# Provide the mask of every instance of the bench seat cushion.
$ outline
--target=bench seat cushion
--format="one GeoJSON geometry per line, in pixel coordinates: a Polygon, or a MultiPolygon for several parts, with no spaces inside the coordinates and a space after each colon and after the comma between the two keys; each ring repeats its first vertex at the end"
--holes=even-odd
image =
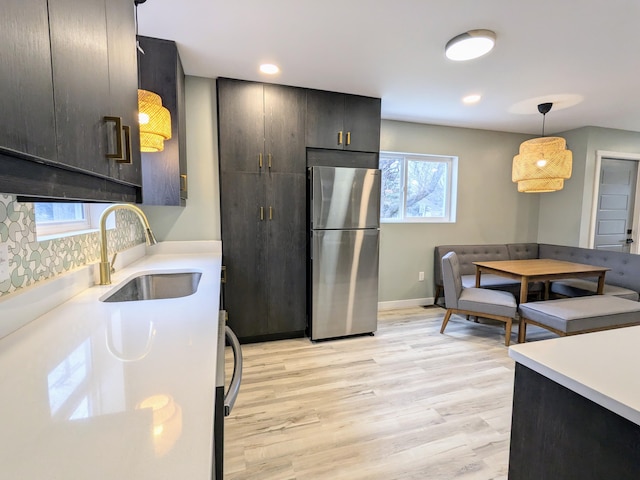
{"type": "MultiPolygon", "coordinates": [[[[568,297],[576,297],[596,294],[597,288],[597,282],[583,279],[566,279],[568,280],[554,281],[551,285],[551,292],[568,297]]],[[[611,295],[636,301],[640,298],[638,292],[623,287],[611,285],[605,283],[604,292],[605,295],[611,295]]]]}
{"type": "Polygon", "coordinates": [[[520,314],[526,318],[559,331],[569,334],[583,331],[636,324],[640,324],[640,302],[633,301],[618,297],[605,295],[596,295],[592,296],[562,299],[536,302],[529,302],[520,305],[520,314]]]}
{"type": "Polygon", "coordinates": [[[517,306],[514,296],[511,293],[481,288],[464,288],[462,291],[458,300],[458,309],[479,312],[508,317],[515,317],[517,306]]]}

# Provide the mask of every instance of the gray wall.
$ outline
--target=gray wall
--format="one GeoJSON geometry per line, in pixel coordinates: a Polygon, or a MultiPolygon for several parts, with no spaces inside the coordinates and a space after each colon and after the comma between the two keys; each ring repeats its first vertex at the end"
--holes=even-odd
{"type": "Polygon", "coordinates": [[[568,147],[573,153],[573,168],[572,177],[565,182],[565,188],[559,192],[540,194],[539,226],[538,241],[542,243],[552,243],[585,247],[589,245],[591,215],[594,181],[598,175],[595,170],[597,151],[615,152],[621,154],[640,154],[640,133],[628,131],[595,127],[584,127],[579,129],[559,133],[558,135],[566,138],[568,147]]]}
{"type": "Polygon", "coordinates": [[[563,190],[552,192],[536,194],[540,199],[540,206],[537,242],[564,245],[579,246],[579,242],[586,159],[588,147],[588,128],[583,128],[557,134],[566,139],[568,149],[572,151],[573,159],[572,173],[571,178],[565,181],[563,190]]]}
{"type": "Polygon", "coordinates": [[[382,224],[381,230],[380,281],[379,302],[429,298],[433,296],[433,250],[435,245],[448,244],[500,243],[537,241],[539,196],[518,193],[516,185],[511,180],[511,169],[513,157],[518,151],[520,143],[531,136],[510,133],[382,120],[380,150],[458,156],[458,177],[457,218],[456,223],[438,224],[382,224]],[[425,271],[425,282],[418,282],[418,271],[425,271]]]}
{"type": "Polygon", "coordinates": [[[188,198],[186,207],[143,206],[158,240],[221,240],[219,193],[216,89],[215,79],[186,76],[186,126],[188,185],[188,198]]]}

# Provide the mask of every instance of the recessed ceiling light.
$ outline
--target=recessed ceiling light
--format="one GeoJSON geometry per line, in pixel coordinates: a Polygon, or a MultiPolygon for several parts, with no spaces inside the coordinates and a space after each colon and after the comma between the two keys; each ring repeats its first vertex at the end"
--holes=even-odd
{"type": "Polygon", "coordinates": [[[262,73],[269,74],[275,74],[279,72],[279,67],[273,64],[263,64],[261,65],[260,66],[260,70],[262,73]]]}
{"type": "Polygon", "coordinates": [[[445,51],[447,58],[456,61],[470,60],[484,55],[493,49],[495,44],[496,36],[494,32],[486,29],[477,29],[468,31],[453,38],[446,44],[445,51]]]}
{"type": "Polygon", "coordinates": [[[463,97],[462,101],[466,104],[473,104],[479,102],[481,99],[481,95],[475,94],[474,94],[463,97]]]}

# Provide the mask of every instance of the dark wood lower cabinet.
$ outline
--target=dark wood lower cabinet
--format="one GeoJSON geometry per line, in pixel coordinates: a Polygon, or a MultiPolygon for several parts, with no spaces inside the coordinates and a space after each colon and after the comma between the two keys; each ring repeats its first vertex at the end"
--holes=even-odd
{"type": "Polygon", "coordinates": [[[270,333],[282,335],[289,334],[302,336],[306,326],[306,237],[305,233],[306,217],[305,201],[306,183],[306,176],[302,174],[281,174],[275,173],[270,176],[268,193],[269,205],[272,209],[267,225],[268,237],[268,270],[267,274],[268,326],[270,333]]]}
{"type": "Polygon", "coordinates": [[[226,268],[226,282],[224,292],[224,304],[229,316],[228,322],[242,343],[303,336],[306,324],[306,283],[305,204],[305,175],[292,174],[233,172],[223,172],[221,176],[222,227],[223,262],[226,268]]]}
{"type": "Polygon", "coordinates": [[[640,476],[640,426],[522,365],[516,364],[508,480],[637,480],[640,476]]]}

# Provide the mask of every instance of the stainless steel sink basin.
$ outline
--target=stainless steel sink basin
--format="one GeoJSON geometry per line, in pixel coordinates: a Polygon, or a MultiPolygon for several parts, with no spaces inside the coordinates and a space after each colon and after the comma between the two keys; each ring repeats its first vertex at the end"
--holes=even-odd
{"type": "Polygon", "coordinates": [[[164,273],[144,274],[130,280],[103,300],[105,302],[120,302],[176,298],[188,296],[194,294],[197,290],[201,276],[201,272],[180,272],[178,273],[164,273]]]}

